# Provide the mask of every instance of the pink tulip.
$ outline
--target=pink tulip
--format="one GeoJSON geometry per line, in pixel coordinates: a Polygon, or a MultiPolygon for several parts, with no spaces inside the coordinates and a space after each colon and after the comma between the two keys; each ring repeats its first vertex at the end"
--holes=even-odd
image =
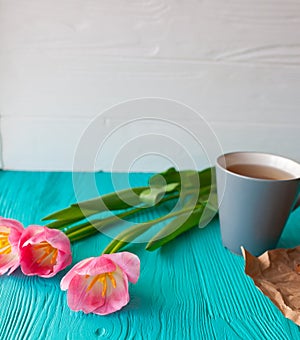
{"type": "Polygon", "coordinates": [[[58,230],[36,225],[31,225],[25,229],[21,237],[19,245],[20,259],[20,264],[22,272],[26,275],[35,275],[46,278],[54,276],[58,272],[62,270],[66,267],[71,264],[72,260],[70,242],[67,236],[62,232],[58,230]]]}
{"type": "Polygon", "coordinates": [[[93,313],[101,315],[112,313],[120,309],[129,302],[128,284],[128,280],[133,283],[137,282],[140,271],[140,262],[137,256],[128,252],[121,252],[113,254],[105,254],[98,257],[94,257],[83,260],[74,266],[63,278],[61,282],[61,290],[68,290],[67,297],[69,306],[72,310],[77,311],[81,310],[85,313],[93,313]]]}
{"type": "Polygon", "coordinates": [[[23,225],[19,222],[12,219],[8,219],[0,217],[0,275],[2,275],[9,270],[8,275],[10,275],[19,265],[19,261],[18,246],[19,240],[24,229],[23,225]]]}

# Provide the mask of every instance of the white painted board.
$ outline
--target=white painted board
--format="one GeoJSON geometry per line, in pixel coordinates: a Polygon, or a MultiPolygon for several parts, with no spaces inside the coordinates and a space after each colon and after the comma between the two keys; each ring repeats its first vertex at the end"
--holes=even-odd
{"type": "MultiPolygon", "coordinates": [[[[243,150],[267,151],[286,155],[300,161],[298,137],[300,130],[300,4],[296,1],[258,1],[184,1],[166,0],[141,1],[51,0],[40,1],[0,0],[0,107],[3,169],[18,169],[71,170],[76,149],[83,131],[93,119],[113,105],[129,99],[145,97],[161,97],[179,101],[194,108],[213,126],[224,151],[243,150]]],[[[168,165],[163,159],[147,159],[135,163],[131,169],[139,171],[160,170],[168,165]]],[[[111,170],[112,148],[98,166],[100,170],[111,170]]],[[[187,147],[194,155],[199,168],[205,163],[193,145],[187,143],[187,147]]],[[[172,118],[185,124],[185,117],[176,112],[172,118]]],[[[149,126],[140,122],[139,131],[146,134],[149,126]]],[[[128,167],[124,160],[115,170],[122,170],[128,167]]],[[[149,147],[144,140],[139,146],[141,152],[149,147]]],[[[103,124],[104,132],[111,128],[108,122],[103,124]]],[[[171,148],[170,153],[178,156],[176,148],[171,148]]],[[[127,118],[120,113],[120,122],[127,118]]],[[[178,141],[185,136],[179,133],[178,141]]]]}

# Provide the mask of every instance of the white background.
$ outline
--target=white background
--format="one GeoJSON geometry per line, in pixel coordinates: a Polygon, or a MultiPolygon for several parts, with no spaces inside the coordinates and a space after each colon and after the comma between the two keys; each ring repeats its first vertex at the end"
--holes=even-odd
{"type": "MultiPolygon", "coordinates": [[[[241,150],[265,151],[282,154],[300,161],[300,1],[284,0],[205,0],[201,1],[157,0],[140,1],[108,0],[0,0],[0,115],[2,150],[2,169],[72,170],[75,150],[81,135],[93,118],[111,106],[125,100],[143,97],[162,97],[179,101],[197,110],[211,125],[218,137],[224,151],[241,150]]],[[[147,160],[136,162],[132,169],[143,171],[160,170],[166,166],[165,161],[158,158],[154,161],[151,157],[147,160]]],[[[111,161],[108,154],[105,160],[96,166],[101,170],[111,170],[111,161]]],[[[141,134],[147,134],[148,126],[141,122],[138,127],[141,134]]],[[[103,129],[110,130],[110,119],[103,119],[103,129]]],[[[150,149],[141,139],[139,146],[142,154],[144,149],[150,149]]],[[[175,112],[176,118],[184,124],[186,117],[175,112]]],[[[118,163],[117,170],[123,170],[128,166],[118,163]]],[[[196,158],[198,152],[190,145],[196,158]]],[[[119,117],[121,123],[127,117],[119,117]]],[[[176,156],[176,148],[170,151],[176,156]]]]}

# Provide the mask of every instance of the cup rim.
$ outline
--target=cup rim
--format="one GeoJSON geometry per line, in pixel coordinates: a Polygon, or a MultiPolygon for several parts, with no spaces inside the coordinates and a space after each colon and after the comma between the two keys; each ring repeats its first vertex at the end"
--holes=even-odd
{"type": "MultiPolygon", "coordinates": [[[[296,181],[300,179],[300,164],[296,161],[290,158],[273,153],[252,151],[236,151],[232,152],[225,153],[217,157],[216,165],[221,169],[227,173],[238,177],[251,179],[251,180],[272,182],[296,181]],[[270,179],[258,178],[240,174],[231,171],[226,168],[228,161],[231,157],[231,160],[239,156],[244,156],[244,158],[248,157],[248,162],[242,162],[242,164],[258,164],[253,161],[254,157],[258,157],[267,159],[273,159],[273,161],[287,165],[284,167],[278,167],[278,168],[291,174],[291,178],[277,179],[270,179]],[[249,158],[251,159],[252,156],[252,161],[249,162],[249,158]],[[295,172],[292,171],[295,170],[295,172]]],[[[272,164],[266,164],[264,165],[276,167],[276,165],[272,164]]],[[[241,164],[241,162],[241,161],[235,163],[231,161],[231,164],[241,164]]]]}

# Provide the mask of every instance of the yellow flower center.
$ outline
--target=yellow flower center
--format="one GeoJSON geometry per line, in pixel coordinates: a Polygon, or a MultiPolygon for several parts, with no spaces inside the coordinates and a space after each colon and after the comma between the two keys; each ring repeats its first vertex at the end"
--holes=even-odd
{"type": "Polygon", "coordinates": [[[0,234],[0,255],[9,254],[11,251],[11,245],[9,241],[9,232],[5,232],[1,231],[0,234]]]}
{"type": "MultiPolygon", "coordinates": [[[[93,277],[87,288],[87,291],[91,290],[94,285],[98,282],[100,282],[102,285],[102,292],[101,294],[103,298],[106,294],[108,282],[107,284],[107,278],[109,279],[114,289],[115,287],[116,289],[116,281],[114,277],[112,272],[108,272],[106,273],[100,274],[93,277]]],[[[87,275],[86,274],[85,278],[89,278],[91,276],[87,275]]]]}
{"type": "Polygon", "coordinates": [[[42,242],[36,245],[33,245],[33,249],[37,251],[38,252],[38,256],[35,262],[38,264],[40,264],[43,262],[49,265],[54,265],[56,262],[58,252],[57,248],[52,247],[49,243],[45,241],[46,242],[42,242]]]}

